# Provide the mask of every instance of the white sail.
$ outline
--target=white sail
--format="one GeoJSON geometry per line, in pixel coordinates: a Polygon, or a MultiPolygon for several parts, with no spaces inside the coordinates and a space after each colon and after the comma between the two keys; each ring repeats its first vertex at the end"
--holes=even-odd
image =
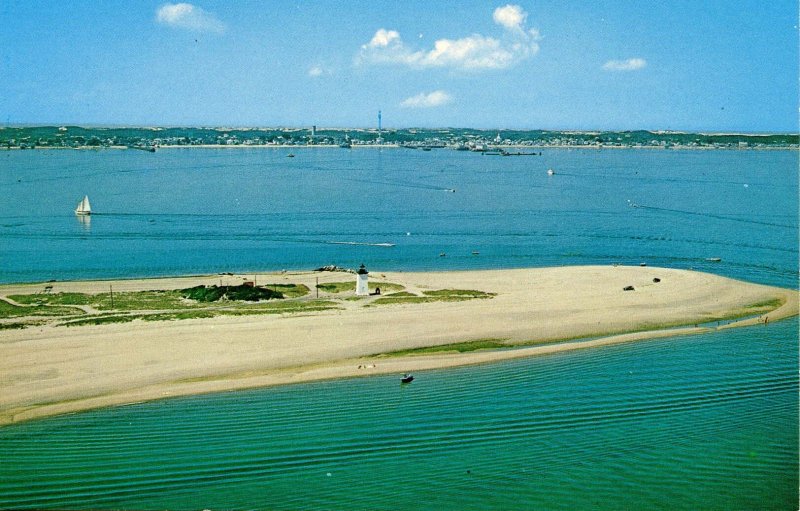
{"type": "Polygon", "coordinates": [[[84,196],[84,198],[80,201],[75,210],[75,214],[80,215],[91,215],[91,208],[88,196],[84,196]]]}

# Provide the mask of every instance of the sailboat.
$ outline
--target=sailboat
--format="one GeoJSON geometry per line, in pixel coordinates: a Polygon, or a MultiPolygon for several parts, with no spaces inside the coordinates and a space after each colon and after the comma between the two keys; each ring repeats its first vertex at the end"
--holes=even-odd
{"type": "Polygon", "coordinates": [[[81,216],[87,215],[91,215],[91,208],[88,196],[84,196],[84,197],[78,204],[75,210],[75,214],[81,216]]]}

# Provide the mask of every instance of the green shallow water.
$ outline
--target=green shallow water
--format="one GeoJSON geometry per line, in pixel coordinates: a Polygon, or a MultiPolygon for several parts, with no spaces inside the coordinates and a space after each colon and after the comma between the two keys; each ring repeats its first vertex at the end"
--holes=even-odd
{"type": "Polygon", "coordinates": [[[692,337],[663,339],[491,365],[418,373],[414,383],[402,387],[396,377],[371,377],[160,401],[59,417],[0,429],[0,508],[252,509],[794,509],[797,503],[798,365],[797,321],[793,321],[692,337]]]}

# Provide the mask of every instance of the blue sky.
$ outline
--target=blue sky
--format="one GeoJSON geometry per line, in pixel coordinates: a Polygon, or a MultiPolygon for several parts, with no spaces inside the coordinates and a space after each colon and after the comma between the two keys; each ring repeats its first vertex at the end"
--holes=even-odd
{"type": "Polygon", "coordinates": [[[0,10],[0,124],[268,126],[373,127],[380,108],[385,127],[456,127],[538,129],[660,129],[701,131],[794,132],[798,130],[798,12],[797,0],[722,0],[615,1],[545,0],[510,2],[463,1],[229,1],[195,0],[190,3],[137,1],[1,1],[0,10]]]}

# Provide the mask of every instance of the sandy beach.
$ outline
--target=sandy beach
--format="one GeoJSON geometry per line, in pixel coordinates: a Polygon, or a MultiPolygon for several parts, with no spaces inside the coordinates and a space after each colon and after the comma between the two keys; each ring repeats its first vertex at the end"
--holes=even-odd
{"type": "MultiPolygon", "coordinates": [[[[413,303],[368,306],[378,297],[373,296],[347,300],[353,293],[320,294],[320,298],[337,298],[338,308],[324,311],[151,322],[138,320],[129,323],[72,327],[46,325],[17,330],[0,330],[0,425],[87,409],[177,396],[344,377],[406,372],[497,361],[659,337],[693,334],[713,329],[755,325],[798,314],[798,291],[742,282],[705,273],[651,267],[587,266],[531,269],[429,273],[371,272],[370,280],[400,284],[410,293],[444,289],[478,290],[496,294],[492,298],[453,302],[413,303]],[[396,351],[487,339],[522,348],[387,356],[396,351]],[[725,318],[742,318],[732,323],[715,324],[725,318]]],[[[244,276],[209,276],[134,280],[50,283],[53,292],[101,293],[113,286],[115,292],[181,288],[247,278],[262,282],[302,283],[314,290],[314,284],[355,279],[352,274],[333,272],[287,272],[244,276]]],[[[0,285],[0,296],[38,293],[44,284],[0,285]]]]}

